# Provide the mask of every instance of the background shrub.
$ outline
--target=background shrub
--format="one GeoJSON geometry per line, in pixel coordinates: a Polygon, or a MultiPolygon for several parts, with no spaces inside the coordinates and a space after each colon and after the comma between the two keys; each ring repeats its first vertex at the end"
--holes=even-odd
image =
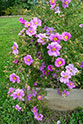
{"type": "Polygon", "coordinates": [[[25,9],[29,9],[33,6],[37,4],[38,1],[36,0],[0,0],[0,15],[5,15],[3,14],[8,15],[21,15],[25,14],[25,9]],[[19,8],[19,9],[18,10],[18,8],[19,8]]]}
{"type": "Polygon", "coordinates": [[[4,14],[4,10],[5,10],[11,6],[13,6],[15,2],[15,0],[0,0],[0,15],[3,15],[4,14]]]}

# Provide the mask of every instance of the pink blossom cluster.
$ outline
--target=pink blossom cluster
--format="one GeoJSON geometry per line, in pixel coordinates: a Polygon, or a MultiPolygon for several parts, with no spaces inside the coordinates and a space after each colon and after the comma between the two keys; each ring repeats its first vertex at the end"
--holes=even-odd
{"type": "Polygon", "coordinates": [[[39,121],[42,121],[43,117],[43,115],[42,114],[38,114],[38,110],[36,106],[34,106],[32,110],[33,114],[34,114],[34,118],[39,121]]]}
{"type": "Polygon", "coordinates": [[[78,26],[82,28],[83,26],[83,24],[81,24],[78,26]]]}
{"type": "Polygon", "coordinates": [[[29,94],[28,97],[28,101],[30,101],[32,97],[36,97],[38,99],[36,100],[40,100],[39,101],[43,99],[43,96],[41,95],[37,95],[37,91],[34,89],[32,89],[32,94],[29,94]]]}
{"type": "MultiPolygon", "coordinates": [[[[34,114],[34,118],[39,121],[42,121],[43,117],[43,115],[42,114],[38,114],[38,110],[36,106],[34,106],[32,110],[33,114],[34,114]]],[[[42,95],[37,95],[37,92],[35,89],[32,89],[32,94],[29,94],[28,97],[28,101],[30,101],[32,97],[36,97],[37,96],[37,100],[39,100],[39,101],[43,99],[42,95]]]]}
{"type": "MultiPolygon", "coordinates": [[[[49,43],[47,47],[48,51],[48,55],[50,56],[54,56],[55,57],[60,56],[60,52],[58,51],[63,47],[60,45],[60,41],[62,40],[66,41],[70,39],[71,38],[71,34],[67,32],[63,32],[61,35],[58,33],[54,33],[54,31],[53,33],[54,29],[52,26],[51,28],[47,27],[46,29],[46,33],[45,34],[41,34],[40,32],[39,36],[37,35],[39,37],[38,42],[40,42],[43,46],[45,43],[46,45],[46,41],[47,42],[45,38],[44,38],[44,39],[42,39],[43,35],[45,37],[46,35],[50,36],[46,39],[50,38],[48,39],[52,42],[50,43],[49,43]],[[44,40],[45,39],[45,40],[44,44],[43,44],[43,40],[44,40]],[[40,38],[41,36],[41,40],[40,38]]],[[[46,75],[47,77],[49,75],[49,71],[53,71],[53,67],[54,68],[52,65],[48,65],[47,70],[48,68],[48,72],[45,68],[46,67],[45,63],[42,63],[42,66],[40,66],[40,71],[42,72],[42,76],[46,75]]],[[[65,60],[63,58],[59,57],[55,60],[55,63],[54,63],[56,67],[59,67],[65,65],[65,60]]]]}
{"type": "Polygon", "coordinates": [[[59,45],[61,40],[62,40],[66,41],[70,39],[71,38],[71,34],[67,32],[63,32],[62,34],[52,32],[55,30],[51,28],[53,27],[49,28],[49,26],[46,31],[48,31],[45,33],[49,35],[49,37],[50,41],[55,42],[57,42],[59,45]],[[49,33],[50,32],[52,33],[49,33]]]}
{"type": "Polygon", "coordinates": [[[33,60],[31,56],[32,55],[26,55],[24,58],[24,63],[29,66],[31,65],[32,62],[33,64],[33,60]]]}
{"type": "MultiPolygon", "coordinates": [[[[10,87],[8,93],[9,94],[12,94],[14,92],[15,88],[10,87]]],[[[10,96],[11,96],[12,95],[10,95],[10,96]]]]}
{"type": "Polygon", "coordinates": [[[35,98],[37,94],[37,90],[36,92],[33,88],[32,90],[32,94],[35,98]]]}
{"type": "Polygon", "coordinates": [[[41,33],[36,36],[40,39],[37,40],[37,42],[42,44],[43,45],[44,45],[49,42],[49,40],[52,42],[57,42],[59,45],[61,40],[62,40],[66,41],[70,39],[71,38],[71,34],[67,32],[63,32],[62,34],[56,33],[54,33],[54,28],[52,27],[47,27],[46,31],[47,32],[43,34],[41,33]]]}
{"type": "MultiPolygon", "coordinates": [[[[59,6],[56,6],[56,0],[50,0],[50,4],[51,6],[50,9],[53,9],[55,11],[55,15],[56,13],[60,14],[61,11],[60,11],[60,7],[59,6]],[[56,7],[55,6],[56,6],[56,7]]],[[[64,8],[67,8],[69,6],[69,4],[71,2],[71,0],[61,0],[62,1],[62,5],[64,8]]]]}
{"type": "Polygon", "coordinates": [[[42,76],[40,77],[44,77],[45,75],[48,76],[50,74],[49,71],[53,71],[53,66],[52,65],[48,65],[47,70],[46,67],[45,63],[44,61],[40,67],[40,71],[42,72],[42,76]]]}
{"type": "Polygon", "coordinates": [[[53,65],[48,65],[47,69],[52,72],[54,68],[53,65]]]}
{"type": "Polygon", "coordinates": [[[13,51],[11,52],[15,55],[19,54],[18,53],[18,45],[15,41],[14,44],[12,48],[13,51]]]}
{"type": "Polygon", "coordinates": [[[16,59],[12,62],[14,63],[18,63],[18,60],[16,59]]]}
{"type": "Polygon", "coordinates": [[[22,29],[22,31],[19,31],[21,32],[17,35],[23,35],[24,32],[26,32],[26,36],[27,35],[31,37],[32,36],[36,36],[36,32],[37,26],[41,26],[41,20],[36,17],[35,17],[29,22],[30,21],[26,21],[21,17],[19,20],[19,21],[22,25],[23,23],[25,28],[22,29]]]}
{"type": "MultiPolygon", "coordinates": [[[[46,67],[45,62],[44,63],[43,61],[42,66],[40,66],[40,71],[42,72],[42,76],[46,76],[45,75],[47,76],[51,73],[49,72],[53,72],[53,70],[55,70],[54,66],[52,65],[51,64],[46,67]],[[46,70],[46,68],[47,68],[47,69],[46,70]]],[[[65,60],[63,58],[59,57],[55,60],[55,65],[56,67],[60,67],[64,65],[65,65],[65,60]]],[[[56,73],[52,73],[53,78],[55,78],[57,76],[56,73]]]]}
{"type": "Polygon", "coordinates": [[[80,65],[81,68],[83,68],[83,60],[80,65]]]}
{"type": "Polygon", "coordinates": [[[50,9],[54,9],[55,11],[55,13],[60,13],[60,9],[59,6],[55,7],[56,3],[56,0],[50,0],[50,5],[51,5],[50,9]]]}
{"type": "Polygon", "coordinates": [[[21,17],[20,19],[19,17],[19,21],[21,24],[25,24],[26,21],[21,17]]]}
{"type": "Polygon", "coordinates": [[[32,89],[32,94],[29,94],[28,97],[28,101],[30,101],[32,97],[36,97],[37,93],[38,92],[34,90],[36,89],[32,89]]]}
{"type": "Polygon", "coordinates": [[[64,96],[64,97],[69,95],[69,92],[65,90],[62,92],[62,96],[64,96]]]}
{"type": "Polygon", "coordinates": [[[17,110],[19,111],[23,108],[21,107],[17,104],[16,106],[12,106],[17,110]]]}
{"type": "Polygon", "coordinates": [[[59,57],[55,60],[55,65],[56,67],[60,67],[64,65],[65,65],[65,60],[63,58],[59,57]]]}
{"type": "Polygon", "coordinates": [[[24,101],[24,97],[23,99],[24,95],[25,95],[23,90],[18,88],[18,89],[15,90],[11,95],[15,101],[15,99],[16,99],[24,101]]]}
{"type": "Polygon", "coordinates": [[[28,96],[28,101],[30,101],[32,97],[32,95],[30,93],[28,96]]]}
{"type": "MultiPolygon", "coordinates": [[[[35,37],[37,41],[36,43],[40,45],[44,45],[41,47],[43,47],[47,48],[48,52],[47,50],[48,55],[53,57],[55,61],[53,66],[50,62],[48,66],[47,67],[44,61],[40,67],[40,71],[42,72],[42,77],[47,76],[51,73],[54,79],[57,75],[56,74],[57,70],[55,71],[55,69],[54,65],[58,68],[63,66],[65,65],[65,61],[64,58],[60,57],[60,51],[62,47],[60,44],[62,40],[66,42],[67,41],[71,38],[71,34],[68,32],[63,32],[62,34],[56,33],[55,34],[54,29],[53,27],[49,27],[45,26],[44,29],[43,27],[44,33],[41,33],[37,34],[37,27],[40,26],[41,26],[41,20],[36,17],[35,17],[29,22],[30,21],[26,21],[22,18],[19,19],[19,22],[24,25],[25,28],[20,31],[21,32],[17,35],[23,35],[24,33],[29,36],[34,38],[35,37]],[[54,71],[56,72],[54,73],[52,73],[54,71]]],[[[8,93],[9,95],[13,97],[14,101],[16,99],[19,101],[24,101],[25,94],[24,90],[25,89],[27,89],[29,91],[31,90],[31,93],[27,95],[27,98],[28,102],[32,101],[35,97],[39,102],[43,100],[43,96],[41,94],[37,95],[37,91],[34,89],[32,89],[31,88],[26,82],[25,87],[26,88],[22,89],[17,89],[10,87],[8,93]]],[[[70,64],[65,67],[66,69],[66,71],[62,71],[60,75],[61,75],[60,80],[60,82],[64,83],[70,89],[74,88],[75,87],[75,83],[70,80],[71,77],[76,75],[77,71],[78,72],[77,68],[75,68],[73,64],[70,64]]],[[[39,121],[42,121],[43,117],[43,116],[41,113],[40,115],[36,106],[34,106],[32,110],[33,114],[34,114],[34,118],[39,121]]],[[[29,54],[27,54],[23,59],[25,64],[29,66],[34,62],[33,59],[34,57],[29,54]]],[[[16,83],[14,82],[20,83],[20,77],[18,76],[14,73],[12,73],[11,75],[10,73],[9,79],[12,83],[16,83]]],[[[54,8],[56,4],[56,0],[50,0],[51,8],[55,10],[55,13],[60,13],[59,7],[54,8]]],[[[14,42],[14,44],[12,48],[14,56],[18,54],[18,46],[16,42],[14,42]]],[[[62,0],[62,5],[64,8],[68,7],[68,6],[71,1],[72,0],[62,0]]],[[[69,92],[65,90],[61,93],[60,89],[59,91],[58,89],[58,93],[63,96],[65,96],[64,97],[69,95],[69,92]]],[[[22,109],[18,104],[14,107],[14,108],[19,111],[22,109]]],[[[13,63],[17,63],[18,61],[16,58],[13,62],[13,63]]],[[[37,84],[35,81],[34,86],[37,86],[37,84]]],[[[32,42],[34,41],[32,38],[32,42]]]]}
{"type": "Polygon", "coordinates": [[[39,43],[43,45],[44,45],[48,42],[48,38],[45,33],[43,34],[41,33],[36,36],[39,38],[37,41],[39,43]]]}
{"type": "Polygon", "coordinates": [[[61,73],[60,82],[61,82],[67,85],[69,89],[71,89],[75,87],[75,84],[70,80],[71,76],[75,76],[78,71],[78,69],[74,67],[74,65],[73,64],[69,64],[69,65],[65,67],[66,69],[65,73],[63,70],[61,73]]]}
{"type": "Polygon", "coordinates": [[[60,43],[61,40],[67,41],[68,40],[71,38],[71,34],[67,32],[63,32],[62,34],[57,33],[53,34],[55,33],[52,33],[49,38],[51,40],[49,41],[60,43]]]}
{"type": "MultiPolygon", "coordinates": [[[[54,8],[56,4],[56,0],[50,0],[50,5],[51,5],[50,9],[54,9],[55,11],[55,13],[60,13],[59,7],[58,6],[55,8],[54,8]]],[[[67,8],[69,4],[71,1],[72,0],[62,0],[62,6],[65,8],[67,8]]]]}
{"type": "MultiPolygon", "coordinates": [[[[11,96],[12,96],[15,101],[15,99],[18,99],[18,102],[20,100],[24,101],[24,96],[25,96],[25,93],[24,93],[23,89],[20,89],[18,88],[18,89],[16,89],[11,87],[9,88],[8,94],[11,96]]],[[[33,97],[36,97],[38,101],[39,101],[43,99],[42,95],[37,95],[37,91],[35,89],[32,89],[32,94],[30,94],[28,95],[28,101],[30,101],[33,95],[33,97]],[[37,96],[37,97],[36,96],[37,96]]],[[[42,114],[38,114],[38,110],[35,105],[35,107],[33,107],[32,111],[34,113],[34,118],[39,121],[42,121],[43,118],[43,115],[42,114]]],[[[15,106],[13,106],[17,111],[21,111],[22,107],[19,106],[17,103],[15,106]]],[[[29,85],[25,84],[25,88],[27,88],[30,91],[31,90],[31,87],[29,85]]],[[[16,77],[16,75],[14,73],[10,75],[10,79],[12,79],[13,82],[13,79],[12,78],[13,78],[13,76],[16,77]],[[12,77],[12,78],[11,77],[12,77]]],[[[37,85],[37,83],[35,82],[34,85],[37,85]]],[[[14,81],[16,81],[15,79],[14,81]]]]}
{"type": "Polygon", "coordinates": [[[49,35],[53,34],[54,30],[54,28],[52,27],[47,27],[46,30],[46,34],[49,35]]]}
{"type": "Polygon", "coordinates": [[[40,67],[40,71],[43,71],[46,66],[44,61],[40,67]]]}
{"type": "Polygon", "coordinates": [[[51,57],[53,53],[54,56],[59,56],[60,55],[59,50],[63,47],[60,46],[60,42],[61,40],[66,41],[67,41],[71,38],[71,34],[67,32],[63,32],[62,34],[52,32],[54,31],[54,28],[52,27],[50,28],[49,26],[46,30],[46,33],[42,34],[44,33],[41,33],[37,35],[38,39],[37,42],[41,44],[42,45],[46,45],[44,44],[49,43],[48,46],[47,48],[52,50],[49,52],[48,50],[48,53],[51,57]],[[54,47],[52,49],[52,46],[56,46],[54,47]],[[48,42],[52,42],[50,43],[48,42]],[[54,55],[55,54],[57,55],[54,55]]]}
{"type": "Polygon", "coordinates": [[[53,42],[47,46],[48,51],[48,55],[51,56],[52,56],[56,57],[60,55],[59,49],[60,50],[62,48],[61,45],[60,46],[57,42],[53,42]]]}
{"type": "Polygon", "coordinates": [[[54,33],[56,34],[51,33],[50,38],[49,36],[50,41],[60,43],[61,37],[59,33],[54,33]]]}
{"type": "Polygon", "coordinates": [[[19,32],[18,36],[19,34],[20,36],[23,35],[26,29],[24,28],[19,32]]]}
{"type": "Polygon", "coordinates": [[[60,87],[58,90],[58,93],[60,96],[64,96],[65,97],[69,95],[69,91],[65,90],[64,89],[61,93],[60,87]]]}
{"type": "Polygon", "coordinates": [[[41,26],[41,20],[36,17],[35,17],[29,22],[26,21],[25,26],[25,28],[28,28],[28,30],[26,30],[26,34],[30,36],[35,35],[36,34],[36,30],[37,26],[41,26]]]}
{"type": "Polygon", "coordinates": [[[43,78],[45,74],[47,77],[49,74],[49,73],[45,68],[46,66],[44,61],[40,67],[40,70],[42,73],[43,78]]]}
{"type": "Polygon", "coordinates": [[[65,8],[67,8],[69,4],[71,1],[72,0],[62,0],[62,6],[65,8]]]}
{"type": "Polygon", "coordinates": [[[9,77],[10,81],[13,83],[17,82],[18,84],[20,81],[19,75],[18,77],[15,73],[14,73],[12,73],[9,77]]]}

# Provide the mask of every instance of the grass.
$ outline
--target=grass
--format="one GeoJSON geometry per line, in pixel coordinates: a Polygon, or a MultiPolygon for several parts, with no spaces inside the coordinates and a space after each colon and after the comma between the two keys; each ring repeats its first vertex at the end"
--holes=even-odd
{"type": "Polygon", "coordinates": [[[0,52],[1,50],[0,55],[0,77],[1,77],[3,78],[0,78],[0,82],[1,82],[0,84],[2,84],[2,82],[4,82],[5,81],[4,72],[3,74],[4,66],[6,66],[7,63],[9,59],[9,54],[8,54],[10,51],[13,44],[13,41],[17,41],[18,39],[18,34],[21,28],[21,26],[19,22],[18,21],[19,17],[9,17],[3,18],[5,17],[2,18],[1,16],[0,21],[0,52]]]}
{"type": "Polygon", "coordinates": [[[5,17],[7,18],[1,17],[0,20],[0,78],[1,76],[0,81],[0,97],[1,95],[0,101],[0,114],[2,114],[1,118],[0,118],[1,123],[5,123],[1,121],[2,117],[3,118],[5,119],[5,115],[7,114],[3,113],[1,111],[2,110],[4,112],[4,109],[5,111],[8,107],[8,105],[10,101],[8,103],[7,96],[7,92],[8,90],[6,88],[6,83],[7,85],[5,73],[3,72],[4,68],[8,63],[10,58],[9,55],[9,53],[13,44],[13,41],[17,41],[18,39],[18,35],[17,35],[21,29],[21,26],[19,22],[18,21],[19,17],[5,17]],[[3,102],[4,100],[4,104],[3,102]]]}

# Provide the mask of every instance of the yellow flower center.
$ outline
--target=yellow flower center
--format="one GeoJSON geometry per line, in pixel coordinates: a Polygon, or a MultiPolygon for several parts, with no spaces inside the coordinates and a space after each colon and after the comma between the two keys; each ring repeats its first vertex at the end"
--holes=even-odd
{"type": "Polygon", "coordinates": [[[54,3],[54,0],[52,0],[52,3],[54,3]]]}
{"type": "Polygon", "coordinates": [[[42,38],[42,40],[45,40],[45,38],[42,38]]]}
{"type": "Polygon", "coordinates": [[[21,94],[19,93],[16,95],[19,96],[21,94]]]}
{"type": "Polygon", "coordinates": [[[13,77],[14,80],[16,80],[16,77],[13,77]]]}
{"type": "Polygon", "coordinates": [[[52,65],[51,67],[50,65],[50,69],[53,69],[52,65]]]}
{"type": "Polygon", "coordinates": [[[37,24],[37,22],[34,23],[37,24]]]}
{"type": "Polygon", "coordinates": [[[64,92],[63,96],[65,97],[66,95],[64,92]]]}
{"type": "Polygon", "coordinates": [[[67,78],[67,75],[65,75],[64,78],[67,78]]]}
{"type": "Polygon", "coordinates": [[[41,98],[41,96],[38,96],[38,98],[41,98]]]}
{"type": "Polygon", "coordinates": [[[47,72],[44,73],[47,75],[47,72]]]}
{"type": "Polygon", "coordinates": [[[15,50],[16,48],[14,45],[13,49],[15,50]]]}
{"type": "Polygon", "coordinates": [[[10,92],[13,93],[13,91],[10,92]]]}
{"type": "Polygon", "coordinates": [[[72,72],[72,70],[69,71],[72,72]]]}
{"type": "Polygon", "coordinates": [[[29,59],[26,60],[29,62],[29,59]]]}
{"type": "Polygon", "coordinates": [[[58,64],[62,64],[62,61],[59,61],[58,64]]]}
{"type": "Polygon", "coordinates": [[[36,112],[36,110],[33,111],[36,112]]]}
{"type": "Polygon", "coordinates": [[[30,23],[27,25],[30,26],[30,23]]]}
{"type": "Polygon", "coordinates": [[[16,106],[15,109],[17,110],[16,106]]]}
{"type": "Polygon", "coordinates": [[[64,3],[67,4],[69,2],[67,1],[64,3]]]}
{"type": "Polygon", "coordinates": [[[31,30],[30,32],[32,33],[34,31],[31,30]]]}
{"type": "Polygon", "coordinates": [[[42,37],[43,43],[47,41],[45,40],[47,39],[43,38],[42,37]]]}
{"type": "Polygon", "coordinates": [[[56,49],[57,48],[52,48],[52,51],[55,51],[56,49]]]}
{"type": "Polygon", "coordinates": [[[72,83],[69,84],[72,86],[72,83]]]}
{"type": "Polygon", "coordinates": [[[67,35],[63,38],[68,39],[68,36],[67,35]]]}
{"type": "Polygon", "coordinates": [[[55,41],[59,40],[55,37],[54,40],[55,41]]]}

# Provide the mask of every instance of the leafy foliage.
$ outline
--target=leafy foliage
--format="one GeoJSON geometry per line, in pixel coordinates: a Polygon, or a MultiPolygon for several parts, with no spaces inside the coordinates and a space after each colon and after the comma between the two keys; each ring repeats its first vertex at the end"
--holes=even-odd
{"type": "Polygon", "coordinates": [[[15,0],[0,0],[0,15],[3,15],[4,14],[4,10],[8,8],[9,7],[14,5],[15,0]]]}
{"type": "MultiPolygon", "coordinates": [[[[83,49],[82,45],[83,47],[82,39],[83,29],[78,26],[81,24],[82,24],[83,17],[82,14],[82,2],[79,0],[77,1],[73,0],[69,5],[69,7],[65,9],[62,6],[62,5],[61,1],[57,1],[57,5],[55,6],[58,6],[59,5],[61,13],[60,14],[56,14],[55,15],[54,10],[50,10],[50,5],[44,2],[43,4],[40,0],[40,4],[36,7],[32,8],[30,12],[28,14],[27,12],[27,16],[29,14],[33,16],[33,17],[37,17],[36,16],[40,18],[41,19],[43,23],[42,28],[45,26],[52,27],[56,28],[55,29],[55,32],[57,32],[61,33],[66,31],[70,32],[72,36],[70,41],[69,42],[69,43],[62,42],[61,45],[64,46],[63,49],[64,53],[65,51],[64,57],[66,60],[67,64],[72,63],[79,69],[79,75],[77,75],[74,79],[76,82],[78,87],[82,88],[83,87],[82,74],[82,69],[80,68],[80,64],[83,59],[83,55],[82,53],[83,49]],[[65,52],[66,51],[68,52],[65,52]],[[79,76],[80,75],[82,76],[79,76]]],[[[40,29],[39,29],[40,31],[42,30],[40,29]]],[[[46,54],[45,51],[44,54],[46,54]]],[[[46,60],[46,57],[45,58],[46,60]]]]}
{"type": "Polygon", "coordinates": [[[7,1],[3,0],[0,0],[0,15],[4,15],[2,14],[9,15],[24,15],[26,10],[31,8],[31,7],[36,5],[37,4],[37,0],[5,0],[7,1]],[[18,10],[18,8],[19,8],[19,9],[18,10]]]}

